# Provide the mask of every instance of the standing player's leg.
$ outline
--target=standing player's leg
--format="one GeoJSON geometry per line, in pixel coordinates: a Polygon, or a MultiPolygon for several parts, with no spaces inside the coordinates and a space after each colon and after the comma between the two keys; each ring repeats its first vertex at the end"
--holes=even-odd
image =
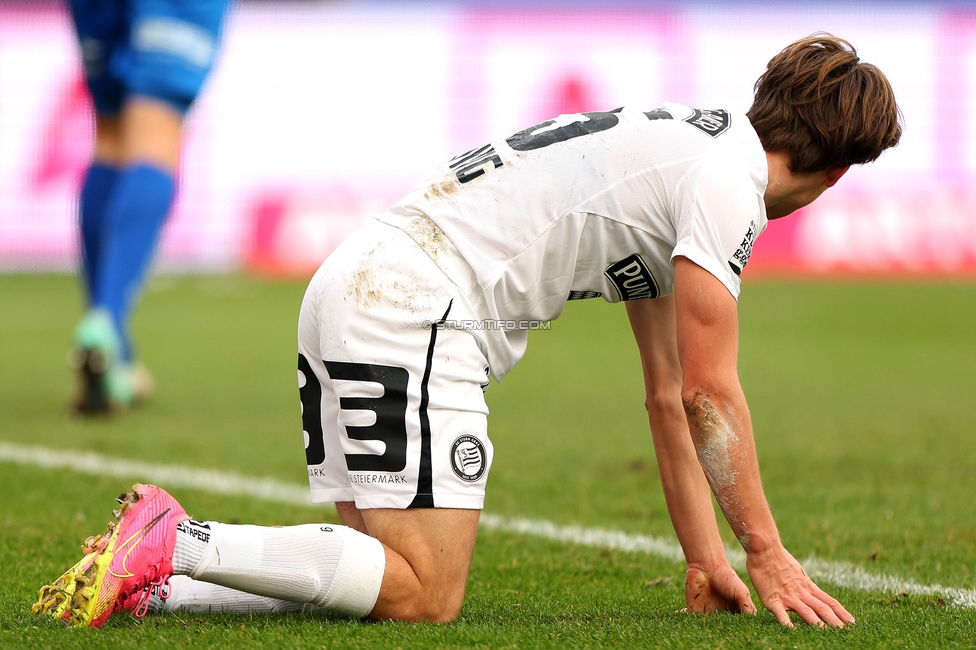
{"type": "MultiPolygon", "coordinates": [[[[144,282],[163,225],[173,203],[184,115],[196,98],[214,62],[222,20],[228,0],[205,0],[189,3],[166,0],[136,0],[124,3],[100,3],[124,14],[122,27],[113,27],[113,50],[96,66],[85,66],[112,82],[113,99],[117,104],[120,157],[101,218],[83,229],[97,254],[97,264],[91,267],[91,308],[75,333],[80,360],[95,359],[94,368],[83,368],[84,394],[95,396],[80,403],[81,410],[104,410],[111,406],[126,406],[148,394],[152,383],[145,369],[135,363],[129,330],[130,315],[144,282]]],[[[84,11],[75,11],[77,23],[91,22],[84,11]]],[[[74,0],[79,9],[88,9],[89,0],[74,0]]],[[[86,48],[83,36],[83,51],[105,52],[105,48],[86,48]]],[[[95,169],[93,185],[104,175],[95,169]]]]}
{"type": "Polygon", "coordinates": [[[96,117],[95,148],[92,161],[84,177],[79,203],[82,256],[82,272],[87,292],[89,311],[76,330],[74,361],[79,371],[81,380],[75,406],[79,412],[100,412],[109,409],[108,391],[109,383],[107,370],[118,354],[119,340],[107,312],[93,309],[93,301],[100,290],[99,281],[105,253],[107,210],[125,159],[124,144],[120,114],[125,93],[122,83],[111,71],[111,63],[120,55],[128,38],[128,23],[123,4],[91,0],[71,0],[69,4],[81,49],[87,85],[94,104],[96,117]]]}
{"type": "Polygon", "coordinates": [[[134,366],[129,331],[130,315],[154,251],[159,232],[172,204],[183,116],[169,105],[153,98],[131,97],[125,101],[119,116],[97,118],[95,158],[84,183],[81,202],[81,220],[86,278],[90,293],[89,310],[77,328],[75,335],[78,363],[82,370],[85,397],[78,405],[80,412],[105,411],[111,407],[126,406],[148,394],[151,384],[144,369],[134,366]]]}
{"type": "Polygon", "coordinates": [[[99,271],[106,208],[123,162],[123,145],[120,118],[116,115],[101,114],[96,112],[95,127],[95,143],[93,159],[87,170],[83,179],[79,203],[79,209],[82,252],[82,268],[89,306],[97,290],[96,281],[99,271]]]}
{"type": "MultiPolygon", "coordinates": [[[[103,246],[92,303],[93,307],[108,312],[120,340],[119,359],[123,365],[132,362],[132,347],[129,334],[129,322],[133,306],[142,286],[157,243],[159,233],[172,206],[182,129],[182,113],[169,103],[153,97],[132,96],[127,99],[120,117],[123,144],[124,160],[105,210],[102,240],[103,246]]],[[[117,395],[117,399],[124,405],[135,396],[117,395]]]]}

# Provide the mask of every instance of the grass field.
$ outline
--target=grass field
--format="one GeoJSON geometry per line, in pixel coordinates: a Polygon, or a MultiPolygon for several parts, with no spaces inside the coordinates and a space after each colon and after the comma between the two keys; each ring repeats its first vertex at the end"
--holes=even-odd
{"type": "MultiPolygon", "coordinates": [[[[766,490],[786,545],[800,559],[813,558],[911,582],[971,590],[976,586],[976,433],[972,411],[976,389],[976,288],[973,284],[789,284],[748,282],[741,301],[741,375],[752,409],[766,490]]],[[[976,647],[976,609],[952,606],[946,597],[821,585],[842,600],[859,621],[847,630],[781,629],[771,616],[692,616],[675,613],[682,604],[683,565],[656,555],[603,549],[486,528],[480,535],[461,618],[449,626],[357,623],[309,616],[168,615],[137,620],[119,615],[101,630],[72,630],[29,613],[38,588],[76,560],[82,539],[104,529],[116,495],[138,477],[99,476],[0,460],[0,647],[203,647],[534,648],[538,647],[907,648],[976,647]]],[[[71,380],[64,357],[81,308],[73,278],[0,275],[0,442],[219,470],[301,486],[305,480],[295,368],[295,329],[303,285],[230,277],[158,278],[151,286],[134,323],[144,359],[158,377],[159,393],[147,407],[113,420],[77,422],[64,415],[71,380]]],[[[485,513],[673,538],[661,493],[642,402],[639,364],[622,306],[590,301],[570,305],[550,331],[534,332],[527,357],[507,380],[488,389],[495,457],[485,513]]],[[[172,490],[196,518],[287,525],[330,518],[331,510],[182,488],[172,490]]]]}

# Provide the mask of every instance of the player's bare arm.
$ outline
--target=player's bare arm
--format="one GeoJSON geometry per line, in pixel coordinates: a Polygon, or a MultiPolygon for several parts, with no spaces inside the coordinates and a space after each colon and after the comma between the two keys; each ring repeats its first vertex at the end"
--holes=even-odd
{"type": "Polygon", "coordinates": [[[728,563],[715,519],[709,486],[698,462],[681,401],[682,376],[676,344],[674,294],[659,299],[627,301],[626,306],[641,358],[646,394],[646,403],[662,485],[670,516],[688,565],[685,590],[688,611],[699,612],[729,611],[755,613],[749,590],[728,563]]]}
{"type": "Polygon", "coordinates": [[[761,600],[782,625],[793,626],[786,612],[793,611],[809,624],[841,627],[855,619],[840,603],[818,588],[783,546],[762,489],[749,410],[739,382],[736,368],[738,332],[736,301],[724,286],[708,272],[684,257],[676,260],[675,292],[678,352],[683,372],[682,398],[700,463],[722,510],[747,554],[747,568],[761,600]]]}

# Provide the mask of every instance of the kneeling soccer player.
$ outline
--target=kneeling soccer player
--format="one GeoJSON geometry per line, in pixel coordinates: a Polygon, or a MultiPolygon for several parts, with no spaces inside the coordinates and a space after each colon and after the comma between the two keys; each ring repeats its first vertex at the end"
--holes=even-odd
{"type": "Polygon", "coordinates": [[[726,561],[711,503],[710,489],[746,552],[748,573],[763,605],[785,626],[791,610],[810,625],[842,626],[854,619],[841,604],[816,586],[782,544],[761,487],[749,412],[737,376],[737,301],[741,272],[768,219],[782,217],[811,202],[855,164],[872,161],[900,139],[899,113],[889,84],[879,69],[861,62],[848,42],[822,34],[793,43],[769,62],[747,116],[668,103],[648,112],[635,108],[564,115],[457,157],[344,242],[324,263],[307,289],[299,321],[299,380],[312,500],[335,503],[343,525],[315,524],[277,528],[192,521],[172,497],[157,487],[136,485],[107,534],[87,541],[85,558],[41,594],[36,610],[79,624],[100,625],[114,612],[185,608],[218,611],[277,611],[309,607],[350,616],[411,621],[452,621],[460,612],[492,455],[483,390],[490,373],[500,380],[524,355],[530,321],[556,319],[568,299],[625,300],[642,359],[650,424],[671,519],[687,559],[686,598],[689,610],[756,612],[749,590],[726,561]]]}

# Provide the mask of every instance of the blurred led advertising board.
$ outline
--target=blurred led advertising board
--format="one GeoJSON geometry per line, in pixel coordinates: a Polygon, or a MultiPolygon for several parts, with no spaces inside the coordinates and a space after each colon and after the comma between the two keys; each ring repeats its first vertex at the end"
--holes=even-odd
{"type": "MultiPolygon", "coordinates": [[[[575,3],[570,10],[544,5],[487,10],[468,3],[239,3],[228,18],[223,51],[212,79],[189,116],[177,208],[165,229],[159,263],[166,268],[197,270],[250,268],[307,275],[354,227],[389,204],[430,169],[457,154],[566,111],[607,110],[627,103],[649,109],[666,100],[744,112],[750,104],[753,83],[771,57],[789,42],[819,30],[851,39],[864,59],[878,65],[892,79],[907,125],[901,145],[876,163],[853,171],[809,209],[772,225],[760,239],[748,272],[972,274],[976,267],[976,126],[968,117],[976,112],[976,4],[747,3],[631,4],[609,9],[598,3],[575,3]]],[[[0,270],[70,270],[77,262],[75,195],[91,146],[90,116],[69,19],[60,5],[0,5],[0,270]]]]}

